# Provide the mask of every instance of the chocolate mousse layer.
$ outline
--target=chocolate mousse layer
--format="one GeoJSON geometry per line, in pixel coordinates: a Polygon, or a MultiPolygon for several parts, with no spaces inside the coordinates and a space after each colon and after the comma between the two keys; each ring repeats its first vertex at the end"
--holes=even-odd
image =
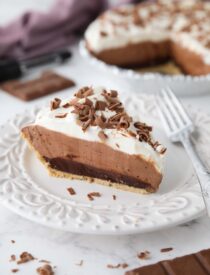
{"type": "Polygon", "coordinates": [[[167,60],[172,59],[180,68],[184,73],[192,75],[205,75],[210,73],[210,65],[205,64],[202,57],[194,52],[184,47],[177,43],[168,41],[156,43],[150,42],[146,42],[134,44],[129,44],[123,47],[104,50],[98,53],[93,53],[87,44],[87,47],[91,54],[109,64],[118,66],[131,68],[147,66],[160,64],[167,60]]]}
{"type": "Polygon", "coordinates": [[[198,54],[184,47],[177,43],[171,43],[171,55],[173,58],[173,59],[180,67],[186,74],[195,75],[193,76],[205,75],[210,73],[210,65],[207,64],[203,62],[203,58],[198,54]]]}
{"type": "Polygon", "coordinates": [[[139,155],[134,155],[126,154],[120,151],[116,150],[101,142],[93,142],[71,137],[61,133],[47,129],[37,125],[30,125],[22,129],[22,134],[23,136],[37,152],[48,165],[52,169],[66,173],[87,177],[94,178],[110,182],[110,185],[114,186],[114,183],[119,183],[123,186],[127,186],[145,190],[148,192],[153,192],[157,190],[162,178],[162,174],[156,169],[155,164],[151,161],[146,160],[139,155]]]}
{"type": "Polygon", "coordinates": [[[168,60],[170,56],[170,41],[157,42],[157,43],[151,42],[144,42],[133,44],[129,44],[125,46],[104,50],[98,53],[93,52],[86,42],[87,49],[91,52],[91,54],[107,63],[112,65],[116,65],[122,67],[136,67],[147,66],[161,63],[168,60]]]}

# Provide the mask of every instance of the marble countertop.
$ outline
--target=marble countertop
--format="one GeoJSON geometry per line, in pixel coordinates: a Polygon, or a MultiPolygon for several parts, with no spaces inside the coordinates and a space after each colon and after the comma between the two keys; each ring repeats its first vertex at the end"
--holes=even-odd
{"type": "MultiPolygon", "coordinates": [[[[24,251],[30,252],[35,258],[50,260],[55,267],[56,275],[87,275],[96,274],[105,275],[109,274],[118,275],[124,274],[125,270],[155,262],[160,260],[198,251],[198,250],[210,247],[210,221],[208,217],[203,217],[185,224],[169,229],[151,233],[127,236],[101,236],[73,234],[45,227],[34,223],[24,219],[11,212],[0,205],[0,275],[12,274],[11,269],[16,268],[15,263],[9,261],[10,255],[14,254],[18,256],[24,251]],[[137,258],[137,253],[147,250],[151,252],[151,257],[146,260],[141,260],[137,258]],[[126,263],[130,266],[126,269],[119,268],[115,269],[106,268],[108,264],[116,265],[120,263],[126,263]],[[161,253],[160,248],[173,247],[172,251],[165,253],[161,253]],[[83,260],[83,265],[77,265],[83,260]],[[15,239],[15,244],[10,241],[15,239]]],[[[85,84],[99,84],[118,89],[122,86],[124,91],[126,90],[121,81],[113,76],[108,77],[105,73],[91,66],[79,56],[78,51],[74,48],[74,54],[69,63],[62,66],[56,66],[58,71],[73,78],[77,82],[78,86],[85,84]]],[[[35,105],[45,104],[51,96],[48,96],[29,103],[25,103],[0,91],[0,105],[1,109],[0,124],[4,123],[18,112],[22,112],[35,105]]],[[[210,93],[202,96],[182,98],[183,103],[191,106],[195,108],[210,112],[210,93]]],[[[18,266],[19,270],[17,274],[30,275],[36,274],[36,268],[42,264],[37,260],[18,266]]],[[[60,94],[65,97],[72,91],[65,91],[60,94]]],[[[24,3],[26,7],[28,2],[23,0],[19,2],[24,3]]],[[[40,70],[36,70],[31,75],[36,75],[40,70]]],[[[50,5],[51,1],[44,1],[46,5],[50,5]]],[[[3,14],[2,10],[3,6],[1,2],[1,10],[0,14],[3,14]]],[[[15,10],[12,14],[17,14],[15,10]]],[[[6,1],[11,4],[11,1],[6,1]]]]}

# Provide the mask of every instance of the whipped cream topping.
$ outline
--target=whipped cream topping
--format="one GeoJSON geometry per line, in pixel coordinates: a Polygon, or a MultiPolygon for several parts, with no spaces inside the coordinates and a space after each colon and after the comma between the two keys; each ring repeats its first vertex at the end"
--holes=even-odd
{"type": "Polygon", "coordinates": [[[210,3],[195,0],[181,1],[162,0],[157,3],[141,4],[135,6],[127,5],[113,10],[109,10],[103,14],[97,19],[90,24],[85,33],[85,38],[89,48],[95,53],[99,53],[104,50],[123,47],[131,43],[133,44],[141,42],[160,42],[168,40],[171,40],[181,44],[190,50],[202,56],[205,64],[210,64],[210,3]]]}
{"type": "MultiPolygon", "coordinates": [[[[135,137],[130,135],[128,131],[134,131],[136,130],[132,122],[128,129],[103,129],[104,134],[108,137],[106,140],[101,140],[98,134],[101,130],[100,126],[88,127],[84,132],[78,122],[77,115],[78,114],[72,113],[75,107],[71,106],[67,108],[61,107],[65,104],[69,102],[69,99],[60,101],[60,107],[52,110],[48,107],[43,108],[38,114],[36,118],[35,125],[38,125],[53,131],[59,132],[66,135],[71,137],[93,142],[103,142],[107,145],[116,150],[123,152],[127,154],[136,155],[140,156],[148,161],[152,161],[159,172],[162,172],[163,167],[162,160],[163,155],[160,152],[163,147],[159,145],[156,151],[151,145],[144,141],[140,141],[135,137]],[[64,117],[61,116],[65,113],[64,117]]],[[[95,102],[100,100],[104,102],[104,98],[101,94],[105,88],[99,87],[95,88],[92,88],[94,93],[86,98],[90,99],[95,105],[95,102]]],[[[102,115],[106,118],[113,116],[114,112],[106,108],[104,111],[96,111],[96,113],[102,115]]],[[[86,100],[82,97],[78,102],[82,104],[86,100]]]]}

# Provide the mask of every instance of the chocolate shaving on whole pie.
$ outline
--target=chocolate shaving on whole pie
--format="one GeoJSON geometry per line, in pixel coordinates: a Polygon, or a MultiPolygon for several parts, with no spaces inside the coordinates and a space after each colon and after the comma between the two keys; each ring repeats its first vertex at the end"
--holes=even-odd
{"type": "Polygon", "coordinates": [[[116,200],[116,195],[112,195],[113,200],[116,200]]]}
{"type": "Polygon", "coordinates": [[[53,98],[55,99],[50,102],[50,106],[51,110],[54,110],[59,108],[60,107],[61,99],[57,98],[53,98]]]}
{"type": "Polygon", "coordinates": [[[27,252],[25,252],[21,253],[21,255],[19,257],[19,261],[18,259],[17,264],[21,264],[31,261],[35,259],[31,254],[27,252]]]}
{"type": "Polygon", "coordinates": [[[12,242],[14,245],[15,241],[16,240],[11,240],[11,244],[12,242]]]}
{"type": "Polygon", "coordinates": [[[52,268],[49,264],[47,264],[42,266],[38,268],[37,269],[37,273],[40,275],[54,275],[54,272],[52,268]]]}
{"type": "Polygon", "coordinates": [[[66,191],[68,191],[70,195],[76,195],[76,194],[75,190],[71,187],[70,187],[66,189],[68,190],[66,191]]]}

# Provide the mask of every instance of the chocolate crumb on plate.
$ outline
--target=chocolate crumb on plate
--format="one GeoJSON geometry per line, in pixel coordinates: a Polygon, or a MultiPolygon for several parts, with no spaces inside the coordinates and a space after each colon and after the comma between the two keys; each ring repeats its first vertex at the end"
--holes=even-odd
{"type": "Polygon", "coordinates": [[[169,248],[163,248],[159,251],[163,253],[166,252],[172,251],[174,249],[171,247],[167,247],[169,248]]]}
{"type": "Polygon", "coordinates": [[[94,197],[101,197],[101,194],[98,192],[90,192],[92,193],[88,193],[87,196],[89,199],[89,200],[93,201],[94,199],[94,197]]]}
{"type": "Polygon", "coordinates": [[[148,251],[143,251],[145,252],[141,252],[137,254],[137,256],[140,260],[141,259],[145,260],[150,258],[150,252],[148,251]]]}
{"type": "Polygon", "coordinates": [[[11,271],[12,273],[16,273],[20,270],[18,269],[12,269],[11,271]]]}
{"type": "Polygon", "coordinates": [[[68,191],[70,195],[76,195],[76,194],[75,190],[71,187],[70,187],[66,189],[68,190],[66,191],[68,191]]]}
{"type": "Polygon", "coordinates": [[[82,260],[78,263],[75,264],[78,266],[83,266],[84,261],[82,260]]]}
{"type": "Polygon", "coordinates": [[[31,254],[27,252],[25,252],[21,253],[21,255],[19,257],[19,261],[18,259],[17,264],[21,264],[31,261],[35,259],[31,254]]]}
{"type": "Polygon", "coordinates": [[[116,195],[112,195],[113,200],[116,200],[116,195]]]}
{"type": "Polygon", "coordinates": [[[54,272],[51,266],[47,264],[42,266],[38,268],[37,269],[37,273],[40,275],[54,275],[54,272]]]}
{"type": "Polygon", "coordinates": [[[13,253],[10,257],[10,263],[12,261],[16,261],[16,257],[13,253]]]}

